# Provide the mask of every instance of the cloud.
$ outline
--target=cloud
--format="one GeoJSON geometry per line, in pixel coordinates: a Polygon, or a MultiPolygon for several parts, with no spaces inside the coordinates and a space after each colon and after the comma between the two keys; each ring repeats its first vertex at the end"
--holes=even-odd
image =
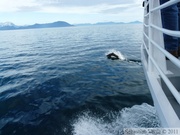
{"type": "Polygon", "coordinates": [[[108,5],[113,5],[126,4],[131,3],[135,0],[86,0],[88,1],[82,0],[60,0],[60,3],[64,6],[90,6],[101,5],[105,5],[103,4],[108,5]]]}
{"type": "Polygon", "coordinates": [[[136,5],[140,3],[141,0],[85,0],[87,1],[83,0],[25,0],[27,1],[21,0],[0,0],[0,11],[7,12],[17,12],[15,11],[22,12],[32,12],[59,13],[102,13],[107,14],[105,13],[112,14],[117,14],[121,12],[127,10],[125,9],[131,8],[136,5]]]}
{"type": "Polygon", "coordinates": [[[17,10],[20,12],[22,11],[25,12],[32,12],[41,11],[43,9],[39,6],[21,6],[20,8],[19,6],[17,10]]]}
{"type": "Polygon", "coordinates": [[[62,13],[69,14],[67,13],[72,14],[119,14],[123,12],[125,12],[130,9],[134,9],[128,5],[109,5],[105,4],[103,5],[102,5],[86,6],[88,7],[84,6],[78,7],[75,6],[71,7],[66,7],[44,6],[41,10],[40,12],[49,13],[62,13]]]}
{"type": "Polygon", "coordinates": [[[5,20],[16,22],[20,24],[23,22],[23,23],[27,24],[37,22],[48,22],[51,20],[64,20],[75,23],[82,22],[95,22],[93,23],[100,21],[122,21],[126,22],[136,20],[142,20],[141,17],[142,19],[143,8],[141,7],[142,3],[143,0],[0,0],[0,12],[1,16],[0,20],[4,21],[5,20]]]}
{"type": "MultiPolygon", "coordinates": [[[[25,0],[27,1],[21,0],[0,0],[0,11],[3,12],[14,12],[19,11],[22,7],[26,7],[31,8],[35,6],[37,7],[40,6],[39,3],[36,2],[36,0],[25,0]]],[[[25,11],[25,8],[24,9],[25,11]]]]}
{"type": "Polygon", "coordinates": [[[124,4],[122,5],[113,5],[109,6],[109,4],[106,9],[105,7],[105,9],[100,11],[100,13],[111,14],[119,14],[123,12],[125,12],[130,9],[132,9],[137,6],[134,4],[124,4]]]}

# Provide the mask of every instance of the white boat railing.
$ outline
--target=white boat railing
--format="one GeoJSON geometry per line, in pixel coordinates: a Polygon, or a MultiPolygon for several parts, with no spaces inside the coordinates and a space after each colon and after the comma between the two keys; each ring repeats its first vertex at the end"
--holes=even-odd
{"type": "Polygon", "coordinates": [[[178,91],[168,78],[169,72],[167,68],[167,64],[166,57],[178,68],[180,69],[180,60],[176,58],[169,53],[164,49],[164,43],[163,34],[165,34],[176,37],[180,37],[180,31],[175,31],[162,28],[161,11],[161,9],[165,8],[174,4],[177,4],[180,0],[171,0],[161,5],[159,0],[147,0],[145,1],[144,10],[144,19],[143,30],[144,28],[143,37],[143,43],[142,47],[145,51],[146,60],[145,65],[147,72],[150,72],[163,80],[171,92],[174,97],[180,105],[180,95],[178,91]]]}

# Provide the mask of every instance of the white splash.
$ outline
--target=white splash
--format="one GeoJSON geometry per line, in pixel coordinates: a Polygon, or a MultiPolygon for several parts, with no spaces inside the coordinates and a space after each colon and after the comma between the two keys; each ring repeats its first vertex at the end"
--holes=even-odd
{"type": "Polygon", "coordinates": [[[73,124],[73,135],[122,135],[123,133],[123,128],[151,128],[160,127],[160,122],[156,114],[155,108],[145,103],[141,105],[136,105],[130,108],[125,108],[119,112],[113,113],[112,112],[101,118],[96,117],[95,115],[90,112],[86,112],[84,113],[80,116],[78,118],[73,124]]]}
{"type": "Polygon", "coordinates": [[[120,51],[114,50],[116,49],[112,49],[108,51],[105,55],[107,55],[111,53],[112,53],[116,54],[119,58],[119,59],[123,61],[127,59],[125,57],[120,51]]]}

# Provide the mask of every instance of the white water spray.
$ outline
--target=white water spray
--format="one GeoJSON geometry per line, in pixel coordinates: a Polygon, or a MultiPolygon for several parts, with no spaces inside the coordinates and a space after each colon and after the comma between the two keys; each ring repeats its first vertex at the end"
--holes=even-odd
{"type": "Polygon", "coordinates": [[[141,62],[141,60],[135,59],[129,59],[124,56],[121,52],[114,49],[110,50],[108,53],[104,54],[109,58],[107,59],[118,60],[130,62],[134,62],[140,64],[141,62]],[[111,56],[108,56],[109,55],[111,56]]]}
{"type": "Polygon", "coordinates": [[[119,60],[123,60],[122,61],[126,60],[125,56],[119,51],[115,50],[116,49],[112,49],[108,51],[105,55],[107,55],[111,53],[113,53],[119,57],[119,60]]]}
{"type": "Polygon", "coordinates": [[[145,103],[141,104],[143,105],[134,105],[133,107],[129,108],[125,108],[120,111],[115,113],[111,112],[101,118],[99,118],[90,112],[85,112],[78,117],[72,125],[74,129],[73,131],[73,135],[122,135],[123,133],[123,128],[155,128],[160,127],[160,122],[156,114],[156,112],[155,108],[145,103]],[[110,119],[110,121],[105,120],[106,118],[110,119]]]}

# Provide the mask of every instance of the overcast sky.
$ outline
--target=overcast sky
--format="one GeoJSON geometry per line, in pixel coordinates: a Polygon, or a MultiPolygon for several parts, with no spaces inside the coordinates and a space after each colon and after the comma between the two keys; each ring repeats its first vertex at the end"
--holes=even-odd
{"type": "Polygon", "coordinates": [[[110,22],[108,21],[121,22],[128,22],[137,20],[142,21],[143,10],[142,5],[142,0],[0,0],[0,22],[12,22],[18,25],[22,25],[38,23],[45,23],[57,21],[64,21],[68,22],[72,24],[83,23],[110,22]]]}

